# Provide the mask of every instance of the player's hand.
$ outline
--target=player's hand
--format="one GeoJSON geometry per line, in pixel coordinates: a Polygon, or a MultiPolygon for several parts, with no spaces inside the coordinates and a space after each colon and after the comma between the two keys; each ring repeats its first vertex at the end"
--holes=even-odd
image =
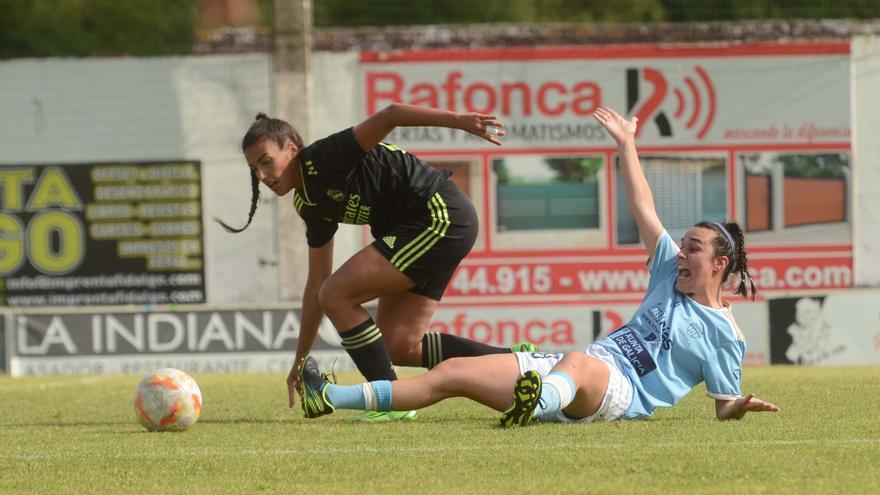
{"type": "Polygon", "coordinates": [[[618,145],[633,138],[637,129],[638,117],[633,117],[628,121],[611,108],[605,107],[599,107],[593,114],[594,119],[601,124],[616,142],[618,145]]]}
{"type": "Polygon", "coordinates": [[[728,404],[726,408],[726,415],[720,419],[741,419],[748,412],[777,412],[780,410],[778,406],[770,402],[759,399],[752,394],[748,395],[737,399],[728,404]]]}
{"type": "Polygon", "coordinates": [[[301,363],[304,358],[301,359],[299,355],[297,355],[287,378],[287,384],[289,396],[289,407],[293,408],[296,403],[297,394],[302,395],[302,389],[299,380],[299,376],[298,369],[301,363]]]}
{"type": "Polygon", "coordinates": [[[472,134],[482,138],[492,143],[501,146],[500,138],[506,135],[503,123],[495,116],[476,113],[465,113],[459,115],[460,124],[460,128],[472,134]]]}

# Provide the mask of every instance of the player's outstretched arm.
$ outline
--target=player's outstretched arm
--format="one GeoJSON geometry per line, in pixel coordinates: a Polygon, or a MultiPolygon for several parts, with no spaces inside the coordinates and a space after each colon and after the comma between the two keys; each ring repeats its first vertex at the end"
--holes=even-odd
{"type": "Polygon", "coordinates": [[[773,403],[759,399],[752,394],[733,400],[724,400],[716,399],[716,414],[719,420],[723,420],[742,419],[747,412],[778,412],[780,409],[773,403]]]}
{"type": "Polygon", "coordinates": [[[476,113],[460,113],[452,111],[417,106],[398,103],[394,103],[386,107],[354,127],[353,131],[355,138],[362,149],[367,152],[384,139],[397,126],[423,126],[444,127],[463,130],[482,138],[496,145],[501,145],[500,137],[504,136],[503,124],[495,116],[476,113]]]}
{"type": "Polygon", "coordinates": [[[648,250],[649,256],[653,254],[659,234],[663,231],[663,227],[656,212],[653,196],[640,164],[635,145],[635,137],[638,121],[636,117],[626,120],[611,108],[601,107],[593,113],[594,119],[602,125],[617,144],[620,158],[620,168],[622,180],[626,193],[628,206],[636,223],[640,235],[648,250]]]}
{"type": "Polygon", "coordinates": [[[295,359],[287,378],[287,383],[289,395],[289,404],[291,408],[295,405],[296,395],[303,393],[299,379],[298,368],[308,355],[312,347],[324,314],[318,300],[318,295],[321,287],[332,272],[333,248],[333,238],[320,248],[309,248],[307,281],[304,289],[300,327],[300,331],[295,359]]]}

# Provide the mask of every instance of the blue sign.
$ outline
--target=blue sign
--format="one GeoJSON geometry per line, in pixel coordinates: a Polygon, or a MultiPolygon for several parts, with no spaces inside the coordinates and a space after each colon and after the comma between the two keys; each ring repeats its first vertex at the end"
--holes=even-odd
{"type": "Polygon", "coordinates": [[[656,369],[656,364],[646,347],[639,337],[629,328],[625,326],[617,330],[610,336],[626,358],[632,365],[640,378],[646,375],[656,369]]]}

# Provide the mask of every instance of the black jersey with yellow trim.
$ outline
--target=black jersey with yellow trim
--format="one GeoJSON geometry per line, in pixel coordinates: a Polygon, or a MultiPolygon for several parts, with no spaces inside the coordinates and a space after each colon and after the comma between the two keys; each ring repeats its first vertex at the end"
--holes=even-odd
{"type": "Polygon", "coordinates": [[[301,165],[303,187],[294,190],[294,206],[306,224],[306,236],[309,247],[320,247],[327,243],[336,232],[339,223],[362,225],[369,224],[374,238],[379,238],[395,224],[421,212],[426,202],[445,183],[451,172],[437,170],[399,147],[386,143],[380,143],[365,153],[355,140],[352,127],[312,143],[297,155],[301,165]]]}

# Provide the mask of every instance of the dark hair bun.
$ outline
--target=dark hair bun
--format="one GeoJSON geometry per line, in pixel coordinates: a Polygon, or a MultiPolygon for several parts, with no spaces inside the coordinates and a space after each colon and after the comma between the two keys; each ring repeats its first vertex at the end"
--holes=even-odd
{"type": "Polygon", "coordinates": [[[267,120],[270,118],[264,113],[260,112],[256,115],[255,119],[256,121],[267,120]]]}

